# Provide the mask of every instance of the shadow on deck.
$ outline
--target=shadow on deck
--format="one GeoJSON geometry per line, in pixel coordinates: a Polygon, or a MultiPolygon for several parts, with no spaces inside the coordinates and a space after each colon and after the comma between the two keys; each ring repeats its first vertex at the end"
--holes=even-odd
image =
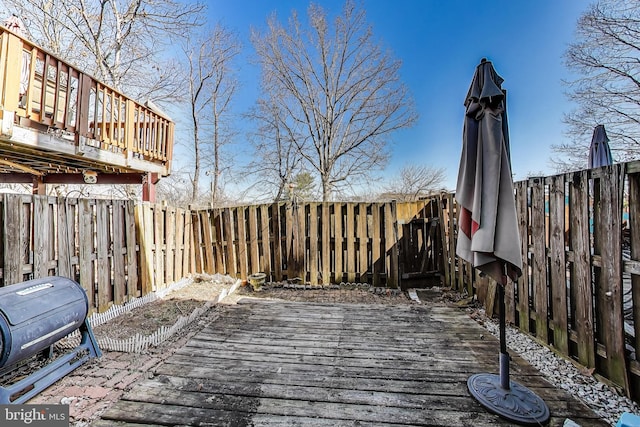
{"type": "MultiPolygon", "coordinates": [[[[496,371],[499,345],[497,340],[460,310],[441,306],[333,304],[251,300],[242,300],[193,337],[188,343],[155,369],[155,378],[142,381],[106,412],[92,426],[175,425],[257,426],[294,425],[332,426],[354,425],[505,426],[512,424],[488,412],[473,399],[467,390],[466,381],[472,373],[496,371]]],[[[538,372],[515,354],[511,365],[512,379],[530,388],[545,400],[551,411],[550,426],[561,426],[567,417],[584,426],[603,426],[608,425],[584,405],[564,391],[554,388],[538,372]]]]}

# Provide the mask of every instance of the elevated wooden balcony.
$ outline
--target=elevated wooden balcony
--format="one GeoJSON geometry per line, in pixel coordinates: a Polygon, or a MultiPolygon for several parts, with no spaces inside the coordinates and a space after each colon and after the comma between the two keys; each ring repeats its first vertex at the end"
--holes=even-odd
{"type": "Polygon", "coordinates": [[[145,183],[169,174],[173,148],[174,122],[151,104],[140,104],[9,30],[0,25],[0,182],[31,182],[35,184],[96,182],[101,184],[122,183],[145,183]]]}

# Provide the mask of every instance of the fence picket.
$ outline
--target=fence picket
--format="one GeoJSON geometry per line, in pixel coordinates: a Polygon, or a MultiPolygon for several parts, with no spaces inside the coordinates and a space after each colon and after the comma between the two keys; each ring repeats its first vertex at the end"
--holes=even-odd
{"type": "MultiPolygon", "coordinates": [[[[630,232],[629,241],[631,258],[635,260],[640,259],[640,173],[634,173],[629,175],[629,220],[628,229],[630,232]]],[[[636,354],[640,354],[640,321],[636,321],[640,318],[640,275],[635,274],[631,274],[632,310],[632,317],[634,320],[634,332],[633,347],[636,354]]],[[[631,365],[636,367],[636,371],[640,371],[637,360],[632,360],[631,365]]]]}
{"type": "Polygon", "coordinates": [[[272,263],[275,275],[274,280],[279,281],[283,279],[283,261],[286,260],[286,245],[283,245],[283,230],[281,227],[281,213],[280,204],[275,203],[270,206],[271,216],[272,237],[273,249],[273,254],[272,263]]]}
{"type": "Polygon", "coordinates": [[[248,272],[253,273],[261,272],[263,271],[260,265],[259,248],[258,216],[258,211],[257,206],[253,205],[248,208],[249,235],[248,240],[250,249],[249,254],[249,265],[248,272]]]}
{"type": "Polygon", "coordinates": [[[551,327],[553,331],[553,344],[562,354],[569,354],[569,348],[567,310],[567,289],[565,251],[565,202],[565,186],[564,175],[551,177],[549,204],[550,220],[550,240],[549,245],[550,271],[551,315],[551,327]]]}
{"type": "Polygon", "coordinates": [[[628,394],[630,389],[625,354],[625,334],[622,301],[623,287],[622,289],[621,252],[622,247],[621,234],[622,204],[618,193],[624,184],[620,164],[601,169],[602,175],[600,179],[594,179],[594,239],[594,253],[600,255],[601,264],[599,269],[595,268],[596,303],[598,342],[604,344],[606,355],[603,359],[602,364],[605,369],[605,376],[615,383],[623,386],[628,394]]]}
{"type": "Polygon", "coordinates": [[[309,224],[308,228],[309,232],[309,264],[308,268],[309,272],[309,280],[312,285],[318,285],[319,262],[325,262],[319,255],[318,250],[319,249],[318,242],[320,234],[318,232],[318,203],[309,203],[309,224]]]}
{"type": "Polygon", "coordinates": [[[531,312],[534,318],[535,324],[535,336],[539,338],[542,342],[548,343],[548,318],[547,314],[548,308],[548,299],[546,269],[547,258],[546,249],[545,216],[545,199],[544,182],[543,178],[532,178],[529,185],[531,189],[531,243],[529,251],[532,262],[532,271],[531,275],[533,295],[533,308],[531,312]]]}
{"type": "Polygon", "coordinates": [[[354,203],[346,203],[346,224],[345,228],[346,236],[346,260],[347,268],[346,270],[347,282],[351,283],[356,281],[356,263],[355,232],[355,207],[354,203]]]}
{"type": "Polygon", "coordinates": [[[153,291],[157,291],[166,288],[167,286],[164,275],[164,262],[165,258],[164,254],[165,248],[164,242],[165,235],[164,210],[161,205],[154,205],[153,212],[153,220],[152,235],[154,258],[154,272],[153,291]]]}
{"type": "Polygon", "coordinates": [[[523,181],[515,184],[516,190],[516,208],[518,213],[520,237],[521,237],[521,249],[523,256],[523,275],[518,279],[517,286],[517,296],[518,300],[516,306],[518,318],[518,327],[528,332],[530,329],[530,310],[529,301],[530,297],[529,286],[529,256],[528,258],[530,233],[529,224],[529,198],[527,182],[523,181]]]}
{"type": "Polygon", "coordinates": [[[261,251],[260,260],[260,271],[264,272],[269,277],[271,277],[273,270],[272,271],[271,241],[273,237],[272,233],[270,233],[269,222],[269,205],[259,205],[260,221],[260,244],[259,251],[261,251]]]}
{"type": "Polygon", "coordinates": [[[589,221],[589,210],[588,177],[586,171],[574,173],[570,182],[570,198],[571,202],[570,221],[570,236],[573,265],[570,288],[572,305],[575,309],[572,317],[577,336],[577,354],[579,362],[586,367],[595,367],[594,321],[592,291],[589,221]]]}
{"type": "Polygon", "coordinates": [[[320,244],[322,252],[321,256],[322,262],[322,284],[327,285],[331,283],[331,229],[330,222],[331,224],[331,213],[330,211],[331,205],[327,203],[322,203],[321,212],[321,239],[320,244]]]}
{"type": "Polygon", "coordinates": [[[362,203],[358,204],[357,229],[358,251],[358,265],[359,281],[366,284],[369,280],[368,273],[372,272],[369,263],[369,250],[368,219],[367,210],[368,204],[362,203]]]}
{"type": "Polygon", "coordinates": [[[176,208],[167,206],[164,210],[165,214],[165,230],[164,237],[165,255],[164,259],[165,271],[164,280],[167,285],[170,285],[174,280],[175,265],[176,225],[177,216],[176,212],[176,208]]]}
{"type": "MultiPolygon", "coordinates": [[[[246,277],[251,273],[248,273],[247,245],[249,241],[247,238],[246,225],[245,207],[239,207],[235,208],[237,223],[236,251],[236,256],[238,261],[240,277],[246,277]]],[[[231,276],[235,278],[237,276],[231,276]]]]}
{"type": "Polygon", "coordinates": [[[72,272],[71,249],[75,247],[75,237],[73,233],[73,226],[74,222],[68,204],[68,199],[64,198],[59,198],[57,204],[57,239],[59,243],[58,245],[57,274],[64,277],[74,277],[72,272]]]}
{"type": "Polygon", "coordinates": [[[176,208],[175,213],[175,240],[173,245],[174,249],[174,281],[178,278],[184,277],[183,270],[184,266],[183,257],[189,252],[185,252],[184,237],[185,239],[185,231],[188,227],[185,221],[185,211],[180,208],[176,208]]]}
{"type": "Polygon", "coordinates": [[[125,236],[124,207],[124,202],[120,200],[114,200],[112,203],[112,254],[111,258],[113,286],[113,299],[112,303],[117,304],[121,304],[125,301],[126,295],[125,267],[126,261],[126,252],[124,244],[125,236]]]}
{"type": "Polygon", "coordinates": [[[344,262],[343,235],[344,237],[343,224],[343,203],[334,203],[334,218],[332,222],[334,226],[334,255],[335,261],[334,272],[335,282],[340,283],[344,280],[344,272],[346,271],[344,262]]]}
{"type": "Polygon", "coordinates": [[[205,273],[214,274],[215,270],[215,265],[213,241],[212,234],[213,228],[211,225],[211,221],[210,212],[206,210],[200,210],[198,214],[200,228],[200,232],[202,233],[202,246],[203,268],[205,273]]]}
{"type": "MultiPolygon", "coordinates": [[[[136,206],[133,201],[129,200],[125,204],[126,252],[127,299],[143,296],[140,293],[140,282],[138,274],[138,258],[137,249],[139,240],[137,236],[136,221],[136,206]]],[[[142,242],[140,242],[140,247],[141,259],[144,252],[142,242]]]]}
{"type": "Polygon", "coordinates": [[[93,231],[94,217],[92,205],[92,201],[88,199],[80,199],[78,207],[79,239],[79,277],[81,286],[85,289],[89,302],[89,307],[92,309],[98,308],[97,302],[95,296],[94,269],[94,257],[93,244],[94,240],[93,231]]]}
{"type": "Polygon", "coordinates": [[[382,236],[381,209],[381,203],[374,203],[371,208],[372,238],[371,249],[372,263],[372,285],[378,288],[381,284],[381,273],[384,273],[384,260],[382,256],[382,236]]]}

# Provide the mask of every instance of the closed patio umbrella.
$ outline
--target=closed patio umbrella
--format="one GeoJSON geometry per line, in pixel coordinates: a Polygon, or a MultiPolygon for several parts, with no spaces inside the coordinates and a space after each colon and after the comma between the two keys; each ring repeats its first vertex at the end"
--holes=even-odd
{"type": "Polygon", "coordinates": [[[477,67],[465,101],[465,115],[462,152],[455,197],[459,205],[458,236],[456,254],[498,282],[500,317],[500,350],[499,363],[500,375],[486,374],[475,374],[468,379],[468,387],[472,395],[490,411],[517,423],[535,425],[546,422],[550,416],[548,408],[542,399],[523,386],[509,379],[509,358],[506,348],[505,325],[504,292],[508,277],[515,281],[522,273],[522,257],[510,161],[510,153],[506,107],[506,93],[501,87],[503,80],[496,72],[491,63],[484,58],[477,67]]]}
{"type": "Polygon", "coordinates": [[[594,129],[588,159],[588,168],[596,168],[613,164],[613,162],[609,145],[609,142],[604,125],[597,125],[594,129]]]}

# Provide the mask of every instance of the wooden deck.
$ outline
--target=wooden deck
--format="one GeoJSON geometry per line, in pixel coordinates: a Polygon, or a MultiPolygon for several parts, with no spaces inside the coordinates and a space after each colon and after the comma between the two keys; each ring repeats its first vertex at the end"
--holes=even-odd
{"type": "MultiPolygon", "coordinates": [[[[441,306],[325,304],[253,300],[243,300],[237,305],[229,308],[156,369],[156,376],[138,384],[92,425],[97,427],[155,425],[242,426],[304,425],[321,426],[397,426],[417,425],[440,426],[506,426],[512,424],[488,412],[473,399],[467,390],[466,381],[469,375],[480,372],[496,372],[499,342],[460,310],[441,306]]],[[[561,426],[567,417],[583,426],[607,426],[596,415],[565,392],[554,388],[534,369],[518,356],[512,355],[511,378],[532,389],[548,403],[552,416],[549,426],[561,426]]]]}

